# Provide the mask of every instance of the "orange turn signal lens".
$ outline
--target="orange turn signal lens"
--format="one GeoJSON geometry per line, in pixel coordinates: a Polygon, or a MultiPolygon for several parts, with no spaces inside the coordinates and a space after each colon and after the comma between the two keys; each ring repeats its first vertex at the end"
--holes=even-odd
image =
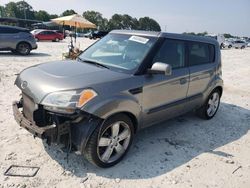
{"type": "Polygon", "coordinates": [[[97,93],[94,91],[90,89],[87,89],[83,91],[82,92],[79,99],[77,106],[77,107],[81,107],[85,104],[92,99],[97,96],[97,93]]]}

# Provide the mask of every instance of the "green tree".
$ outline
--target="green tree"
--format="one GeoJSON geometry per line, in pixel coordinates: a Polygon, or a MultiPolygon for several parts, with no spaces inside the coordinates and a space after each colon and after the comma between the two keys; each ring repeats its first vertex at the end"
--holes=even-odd
{"type": "Polygon", "coordinates": [[[25,19],[34,19],[34,11],[31,5],[24,1],[20,1],[18,2],[11,2],[7,4],[6,4],[5,8],[6,16],[9,17],[13,17],[25,19]]]}
{"type": "Polygon", "coordinates": [[[83,13],[83,17],[84,17],[89,21],[93,23],[101,30],[107,30],[108,28],[108,20],[105,18],[103,18],[102,14],[98,12],[94,11],[86,11],[84,12],[83,13]]]}
{"type": "Polygon", "coordinates": [[[125,14],[126,15],[114,14],[109,21],[109,24],[108,25],[110,30],[117,29],[139,29],[139,23],[137,19],[125,14]]]}
{"type": "Polygon", "coordinates": [[[58,18],[59,16],[56,14],[50,14],[50,19],[58,18]]]}
{"type": "Polygon", "coordinates": [[[75,14],[77,14],[74,10],[70,9],[71,10],[67,10],[62,13],[61,16],[69,16],[75,14]]]}
{"type": "Polygon", "coordinates": [[[129,15],[125,14],[124,16],[123,14],[123,25],[125,29],[139,29],[139,23],[137,19],[135,18],[133,18],[129,15]]]}
{"type": "Polygon", "coordinates": [[[35,15],[35,19],[38,20],[45,21],[49,21],[51,19],[51,15],[49,15],[46,11],[40,10],[37,12],[36,10],[35,15]]]}
{"type": "Polygon", "coordinates": [[[19,13],[19,11],[18,10],[15,2],[9,2],[11,3],[7,3],[5,6],[5,12],[7,17],[17,17],[19,13]]]}
{"type": "Polygon", "coordinates": [[[0,17],[6,17],[5,11],[5,7],[4,6],[0,6],[0,17]]]}
{"type": "Polygon", "coordinates": [[[228,33],[225,33],[224,36],[226,38],[233,38],[236,37],[228,33]]]}
{"type": "Polygon", "coordinates": [[[18,18],[30,19],[34,19],[35,18],[34,13],[34,11],[31,5],[30,6],[27,2],[23,1],[20,1],[16,3],[17,8],[20,16],[18,18]]]}
{"type": "Polygon", "coordinates": [[[142,17],[144,18],[140,18],[139,21],[139,28],[140,30],[153,31],[161,31],[161,28],[157,21],[154,20],[154,19],[147,17],[142,17]]]}
{"type": "Polygon", "coordinates": [[[196,35],[196,33],[192,32],[185,32],[182,34],[191,35],[196,35]]]}
{"type": "Polygon", "coordinates": [[[199,36],[205,36],[209,33],[206,31],[205,32],[199,33],[196,34],[199,36]]]}

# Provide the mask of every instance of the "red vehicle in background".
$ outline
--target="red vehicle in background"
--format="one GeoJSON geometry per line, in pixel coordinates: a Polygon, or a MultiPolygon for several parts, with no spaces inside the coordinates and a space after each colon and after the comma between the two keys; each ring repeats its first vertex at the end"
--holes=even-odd
{"type": "Polygon", "coordinates": [[[42,31],[35,32],[33,35],[37,42],[38,41],[47,40],[52,41],[59,42],[59,41],[64,39],[64,38],[63,34],[53,31],[47,30],[40,30],[42,31]]]}

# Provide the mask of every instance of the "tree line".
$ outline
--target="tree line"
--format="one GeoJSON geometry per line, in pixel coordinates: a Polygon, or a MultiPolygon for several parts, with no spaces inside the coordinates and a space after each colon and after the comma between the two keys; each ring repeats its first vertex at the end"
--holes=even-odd
{"type": "MultiPolygon", "coordinates": [[[[115,14],[109,19],[105,18],[100,12],[94,11],[85,11],[82,15],[88,20],[93,23],[97,25],[99,30],[105,30],[109,31],[115,29],[133,29],[138,30],[157,31],[161,31],[161,28],[158,22],[153,19],[149,17],[143,17],[138,19],[131,16],[127,14],[121,15],[123,14],[115,14]]],[[[77,13],[73,10],[65,10],[62,14],[58,15],[54,14],[50,14],[44,10],[39,10],[37,11],[33,9],[33,7],[23,0],[18,2],[10,2],[3,6],[0,5],[0,17],[11,17],[23,19],[27,19],[41,21],[50,21],[50,19],[56,18],[60,16],[67,16],[77,13]]]]}
{"type": "MultiPolygon", "coordinates": [[[[204,36],[208,35],[208,32],[206,31],[204,32],[197,33],[193,32],[184,32],[183,34],[193,35],[200,36],[204,36]]],[[[239,36],[235,36],[228,33],[225,33],[223,34],[226,39],[231,38],[241,38],[239,36]]],[[[242,38],[248,39],[248,37],[244,37],[242,38]]]]}

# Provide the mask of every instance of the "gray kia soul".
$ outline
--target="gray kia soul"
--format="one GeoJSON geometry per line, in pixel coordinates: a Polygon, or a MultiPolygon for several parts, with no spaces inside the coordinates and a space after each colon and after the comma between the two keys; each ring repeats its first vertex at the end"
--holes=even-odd
{"type": "Polygon", "coordinates": [[[48,144],[52,142],[69,144],[69,149],[74,148],[82,153],[88,161],[100,167],[109,167],[118,163],[129,150],[135,134],[141,129],[180,115],[190,111],[195,110],[199,116],[205,119],[211,119],[218,110],[223,89],[220,47],[216,40],[206,37],[199,37],[186,35],[155,32],[131,31],[117,31],[110,33],[83,52],[76,61],[51,62],[34,66],[24,70],[18,76],[15,82],[22,92],[21,100],[13,103],[14,116],[17,122],[35,136],[46,139],[48,144]]]}

